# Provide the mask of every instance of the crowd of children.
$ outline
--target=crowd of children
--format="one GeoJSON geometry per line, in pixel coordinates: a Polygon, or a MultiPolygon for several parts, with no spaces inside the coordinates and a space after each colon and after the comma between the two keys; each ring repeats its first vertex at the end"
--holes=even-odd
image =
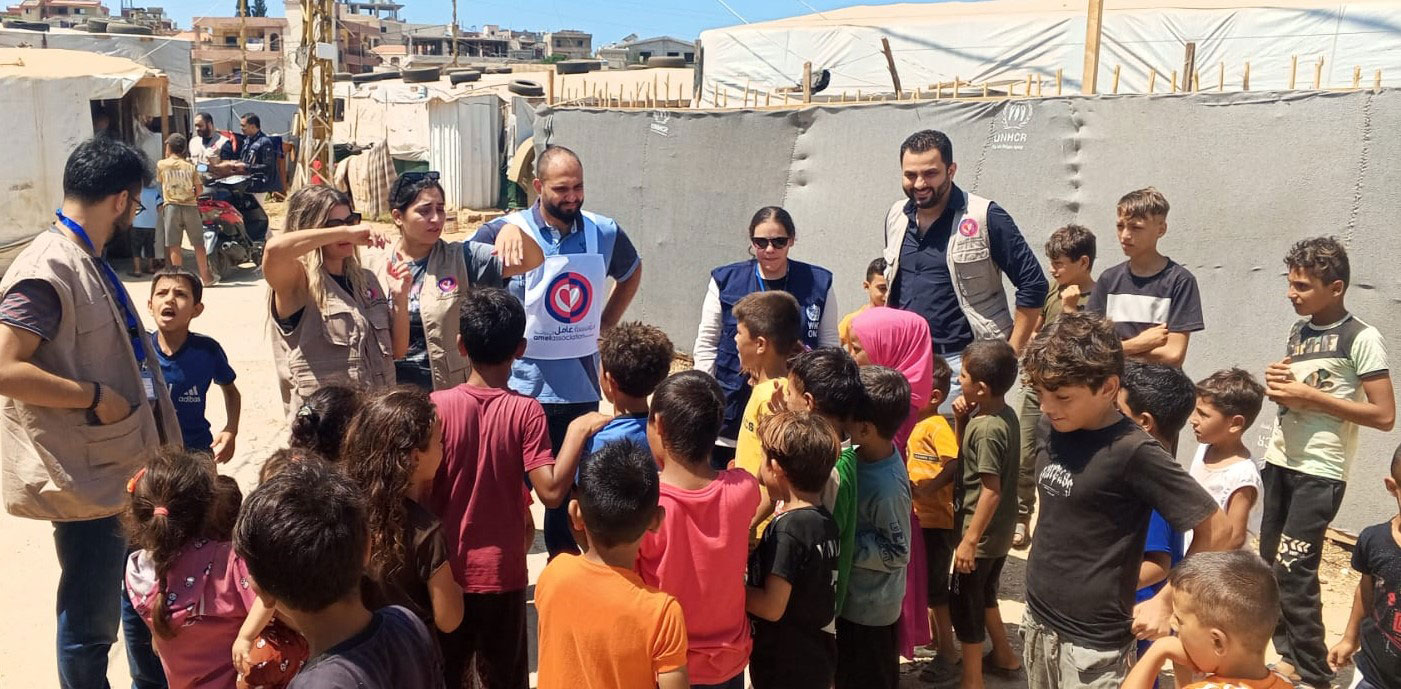
{"type": "MultiPolygon", "coordinates": [[[[235,377],[217,343],[188,329],[201,310],[201,279],[173,268],[155,275],[150,302],[164,377],[172,386],[188,453],[164,453],[130,481],[128,595],[153,632],[171,686],[420,687],[523,689],[530,681],[530,492],[548,507],[565,505],[578,550],[553,557],[532,592],[538,619],[538,681],[540,688],[896,688],[900,657],[933,656],[921,681],[979,689],[987,676],[1023,676],[1031,688],[1151,686],[1170,661],[1180,686],[1326,687],[1336,669],[1356,661],[1359,687],[1398,689],[1401,678],[1401,516],[1363,531],[1352,560],[1362,579],[1341,643],[1325,648],[1317,576],[1324,534],[1341,501],[1360,426],[1390,429],[1395,409],[1382,338],[1343,305],[1350,277],[1346,253],[1335,238],[1304,239],[1290,250],[1288,295],[1301,319],[1289,335],[1287,355],[1257,377],[1239,367],[1218,371],[1195,383],[1181,369],[1192,335],[1204,327],[1195,278],[1158,251],[1169,204],[1148,188],[1120,200],[1117,236],[1128,260],[1091,279],[1096,237],[1074,224],[1053,233],[1045,248],[1056,282],[1025,352],[997,339],[968,345],[956,373],[933,350],[926,320],[886,306],[882,259],[864,275],[871,303],[841,323],[842,348],[803,349],[800,306],[782,290],[756,292],[735,305],[737,355],[753,386],[729,468],[711,464],[725,420],[725,396],[713,377],[697,371],[670,372],[675,348],[659,328],[622,322],[600,337],[601,387],[615,412],[578,417],[554,453],[541,403],[507,388],[512,362],[523,354],[526,314],[519,301],[499,288],[474,288],[460,310],[460,347],[473,366],[467,382],[429,394],[408,386],[370,393],[330,386],[307,395],[294,415],[290,447],[269,458],[247,500],[214,466],[232,455],[240,413],[235,377]],[[1021,655],[1014,650],[998,605],[1008,554],[1028,546],[1021,655]],[[1256,458],[1244,438],[1268,398],[1279,406],[1267,452],[1256,458]],[[216,435],[203,417],[210,386],[222,387],[229,423],[216,435]],[[1187,468],[1177,462],[1178,436],[1189,423],[1199,445],[1187,468]],[[938,414],[956,380],[951,419],[938,414]],[[1026,392],[1020,407],[1009,398],[1020,380],[1026,392]],[[1265,664],[1270,641],[1283,660],[1265,664]]],[[[1400,449],[1383,484],[1401,505],[1400,449]]]]}

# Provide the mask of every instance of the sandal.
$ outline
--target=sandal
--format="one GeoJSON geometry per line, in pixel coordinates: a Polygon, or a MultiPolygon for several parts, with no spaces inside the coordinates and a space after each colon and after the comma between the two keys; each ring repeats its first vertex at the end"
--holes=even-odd
{"type": "Polygon", "coordinates": [[[994,664],[991,650],[982,657],[984,674],[1007,680],[1014,680],[1020,677],[1023,669],[1021,664],[1014,668],[1006,668],[994,664]]]}
{"type": "Polygon", "coordinates": [[[1019,521],[1016,525],[1012,542],[1012,547],[1019,550],[1028,548],[1031,542],[1029,524],[1019,521]]]}

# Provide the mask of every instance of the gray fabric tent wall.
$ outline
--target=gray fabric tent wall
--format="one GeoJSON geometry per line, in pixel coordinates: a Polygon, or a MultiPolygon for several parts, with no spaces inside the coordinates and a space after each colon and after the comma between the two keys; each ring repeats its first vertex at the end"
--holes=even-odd
{"type": "MultiPolygon", "coordinates": [[[[1226,366],[1241,366],[1261,376],[1267,363],[1281,358],[1294,314],[1285,297],[1283,254],[1297,238],[1336,234],[1350,246],[1353,271],[1349,307],[1391,339],[1393,364],[1401,361],[1401,281],[1393,264],[1401,245],[1396,226],[1401,210],[1401,91],[1341,93],[1245,93],[1049,99],[995,102],[932,102],[813,108],[797,111],[659,112],[568,109],[539,111],[537,142],[570,146],[585,160],[589,209],[618,218],[646,261],[644,284],[628,316],[661,325],[682,350],[690,350],[710,269],[746,257],[747,220],[758,207],[778,203],[793,213],[799,232],[793,256],[835,271],[843,313],[862,303],[860,285],[865,265],[880,254],[883,214],[901,196],[897,149],[905,136],[920,128],[942,129],[954,140],[958,184],[995,200],[1010,212],[1038,254],[1051,230],[1072,221],[1096,231],[1100,254],[1095,273],[1123,260],[1113,233],[1116,201],[1126,191],[1154,184],[1174,203],[1162,250],[1197,274],[1208,329],[1193,337],[1186,370],[1195,380],[1226,366]]],[[[1354,531],[1389,516],[1395,505],[1379,484],[1397,437],[1365,429],[1339,525],[1354,531]]],[[[1246,439],[1261,455],[1277,408],[1268,403],[1246,439]]],[[[1185,461],[1196,446],[1186,431],[1180,455],[1185,461]]]]}

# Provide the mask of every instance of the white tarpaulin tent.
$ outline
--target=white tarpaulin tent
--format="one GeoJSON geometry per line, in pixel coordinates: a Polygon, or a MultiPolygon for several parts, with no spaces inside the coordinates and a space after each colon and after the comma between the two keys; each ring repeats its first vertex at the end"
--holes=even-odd
{"type": "MultiPolygon", "coordinates": [[[[763,91],[800,84],[804,63],[811,61],[814,71],[831,70],[827,93],[889,92],[894,89],[880,39],[888,39],[903,88],[928,90],[930,84],[1025,79],[1029,74],[1052,80],[1062,69],[1066,93],[1078,92],[1082,83],[1087,3],[1083,0],[991,0],[984,2],[917,3],[850,7],[811,15],[705,31],[701,35],[704,85],[718,83],[738,100],[746,84],[763,91]]],[[[1378,69],[1389,84],[1401,79],[1401,1],[1326,3],[1316,0],[1274,0],[1267,5],[1211,0],[1106,0],[1104,8],[1099,90],[1106,93],[1115,65],[1121,66],[1120,92],[1147,92],[1150,69],[1157,69],[1156,91],[1167,91],[1170,73],[1183,70],[1185,43],[1196,42],[1196,62],[1203,88],[1217,88],[1220,64],[1226,67],[1228,89],[1239,89],[1246,62],[1251,64],[1250,88],[1255,91],[1288,87],[1292,56],[1299,57],[1298,87],[1312,87],[1316,60],[1323,58],[1322,86],[1351,86],[1355,67],[1360,67],[1367,86],[1378,69]]],[[[714,95],[707,87],[702,101],[710,105],[714,95]]]]}
{"type": "Polygon", "coordinates": [[[76,145],[93,134],[89,101],[121,98],[153,70],[128,59],[75,51],[14,48],[0,48],[0,122],[6,123],[7,163],[0,166],[0,189],[6,190],[5,202],[0,204],[0,251],[9,256],[53,220],[52,212],[62,197],[62,178],[65,161],[76,145]]]}
{"type": "Polygon", "coordinates": [[[0,47],[30,47],[79,51],[126,58],[159,71],[168,77],[170,84],[170,95],[192,105],[195,100],[191,41],[164,36],[142,36],[119,34],[97,34],[69,29],[53,28],[46,32],[0,29],[0,47]]]}

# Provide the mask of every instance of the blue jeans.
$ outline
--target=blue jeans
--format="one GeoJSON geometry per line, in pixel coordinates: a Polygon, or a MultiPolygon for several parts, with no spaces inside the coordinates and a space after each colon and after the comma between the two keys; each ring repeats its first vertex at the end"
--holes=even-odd
{"type": "Polygon", "coordinates": [[[107,680],[108,654],[124,618],[133,686],[139,689],[150,689],[167,686],[160,664],[151,651],[150,632],[128,603],[122,584],[124,563],[128,549],[118,516],[92,520],[54,523],[54,540],[61,571],[57,594],[57,650],[60,685],[63,689],[104,689],[110,686],[107,680]]]}
{"type": "Polygon", "coordinates": [[[948,396],[943,400],[939,408],[938,413],[951,419],[953,415],[952,406],[953,401],[963,393],[959,381],[962,352],[953,354],[942,355],[951,369],[950,390],[948,396]]]}

